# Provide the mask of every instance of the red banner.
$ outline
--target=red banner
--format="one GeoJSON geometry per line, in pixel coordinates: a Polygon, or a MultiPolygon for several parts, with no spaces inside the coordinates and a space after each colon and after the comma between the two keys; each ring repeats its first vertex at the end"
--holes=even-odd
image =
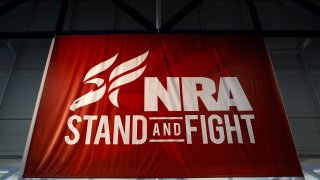
{"type": "Polygon", "coordinates": [[[89,35],[85,36],[57,36],[51,57],[48,63],[33,121],[35,122],[26,160],[23,177],[53,177],[167,178],[206,177],[239,177],[302,176],[301,170],[283,106],[268,54],[262,38],[255,35],[89,35]]]}

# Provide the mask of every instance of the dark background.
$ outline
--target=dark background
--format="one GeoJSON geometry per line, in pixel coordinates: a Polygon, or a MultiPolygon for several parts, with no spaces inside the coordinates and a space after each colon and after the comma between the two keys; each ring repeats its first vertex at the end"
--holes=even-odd
{"type": "Polygon", "coordinates": [[[99,34],[122,33],[201,33],[226,34],[257,33],[262,35],[265,39],[277,78],[296,146],[306,177],[319,179],[320,157],[320,33],[320,0],[314,0],[67,0],[0,0],[0,121],[0,179],[8,177],[15,178],[21,165],[21,161],[38,92],[44,67],[52,38],[57,34],[99,34]]]}

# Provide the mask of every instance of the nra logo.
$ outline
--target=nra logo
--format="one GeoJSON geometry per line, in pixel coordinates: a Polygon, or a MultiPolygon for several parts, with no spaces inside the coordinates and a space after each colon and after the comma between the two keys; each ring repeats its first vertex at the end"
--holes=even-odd
{"type": "MultiPolygon", "coordinates": [[[[136,68],[142,64],[148,55],[149,50],[143,54],[125,62],[116,67],[111,73],[109,78],[109,82],[114,80],[108,89],[110,102],[115,106],[119,107],[117,98],[119,91],[119,86],[129,83],[137,79],[145,71],[146,65],[132,72],[125,74],[127,72],[136,68]]],[[[93,78],[93,77],[106,70],[113,64],[117,58],[118,53],[111,58],[95,66],[89,70],[84,78],[83,82],[86,84],[91,83],[96,84],[98,89],[94,91],[90,91],[90,92],[82,96],[74,101],[70,108],[71,111],[75,111],[76,109],[93,103],[99,101],[103,97],[106,92],[106,87],[105,80],[100,78],[93,78]]]]}
{"type": "Polygon", "coordinates": [[[151,120],[183,120],[183,123],[165,123],[159,122],[153,123],[152,137],[171,137],[168,139],[149,139],[149,142],[185,142],[192,145],[192,135],[201,129],[202,137],[202,143],[207,145],[210,141],[215,144],[220,144],[226,141],[231,145],[235,141],[232,134],[236,134],[237,142],[243,144],[243,137],[242,133],[247,133],[250,143],[255,143],[253,130],[251,122],[254,118],[254,114],[241,114],[241,112],[252,112],[253,110],[241,85],[237,77],[220,77],[219,86],[216,86],[216,82],[207,77],[166,77],[166,84],[162,84],[157,77],[142,77],[147,65],[142,66],[142,63],[148,58],[149,50],[142,54],[115,67],[111,72],[108,81],[97,76],[111,67],[116,61],[118,54],[99,64],[91,68],[86,74],[83,80],[84,84],[92,83],[97,86],[97,90],[92,90],[73,101],[69,108],[72,111],[76,113],[78,109],[85,106],[92,105],[99,100],[107,93],[110,101],[115,107],[122,108],[118,103],[118,96],[121,96],[121,88],[125,88],[123,85],[130,83],[140,78],[144,78],[144,112],[157,112],[160,104],[164,105],[168,112],[191,112],[196,113],[193,115],[187,114],[183,116],[175,117],[146,117],[143,115],[127,115],[124,117],[117,115],[112,116],[106,115],[85,115],[81,117],[75,114],[70,117],[67,121],[67,125],[73,135],[71,136],[65,136],[65,142],[71,145],[79,142],[82,136],[76,128],[75,123],[80,123],[87,120],[87,129],[84,140],[85,144],[100,144],[100,140],[104,140],[104,144],[118,144],[122,138],[122,144],[143,144],[148,142],[148,134],[147,123],[151,120]],[[212,112],[212,115],[206,116],[198,113],[200,102],[204,105],[207,111],[212,112]],[[228,113],[222,116],[214,112],[226,112],[230,111],[231,107],[235,107],[239,114],[228,115],[228,113]],[[92,136],[92,127],[94,122],[98,122],[98,128],[96,133],[92,136]],[[240,126],[240,121],[245,121],[247,132],[242,132],[240,126]],[[192,125],[192,121],[200,121],[201,127],[196,127],[192,125]],[[109,120],[114,121],[113,127],[109,127],[109,120]],[[172,137],[180,137],[182,136],[186,137],[181,139],[172,139],[172,137]],[[108,88],[106,85],[106,81],[112,82],[108,88]],[[142,136],[138,137],[139,130],[142,136]],[[186,128],[182,131],[183,126],[186,128]],[[181,132],[185,132],[184,136],[181,132]]]}
{"type": "Polygon", "coordinates": [[[302,175],[281,98],[268,53],[263,38],[256,34],[102,34],[100,35],[69,35],[57,36],[52,42],[36,104],[25,153],[25,170],[22,174],[26,178],[202,178],[227,177],[297,177],[302,175]]]}

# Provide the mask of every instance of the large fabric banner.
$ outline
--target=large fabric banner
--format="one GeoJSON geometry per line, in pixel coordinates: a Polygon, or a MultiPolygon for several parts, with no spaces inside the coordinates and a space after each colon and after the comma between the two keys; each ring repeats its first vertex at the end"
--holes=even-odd
{"type": "Polygon", "coordinates": [[[270,60],[262,37],[255,35],[153,35],[104,35],[60,36],[56,37],[51,57],[48,61],[34,116],[30,143],[27,147],[26,159],[23,177],[30,177],[145,178],[238,177],[302,176],[301,170],[270,60]]]}

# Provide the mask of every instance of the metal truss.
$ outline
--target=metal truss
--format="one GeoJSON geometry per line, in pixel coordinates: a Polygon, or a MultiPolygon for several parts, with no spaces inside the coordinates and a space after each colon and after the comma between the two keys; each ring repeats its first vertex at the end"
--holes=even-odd
{"type": "MultiPolygon", "coordinates": [[[[205,0],[193,0],[190,2],[165,23],[161,25],[161,0],[156,0],[157,25],[156,25],[151,22],[131,6],[123,0],[111,0],[116,6],[124,11],[145,28],[144,30],[114,30],[92,31],[64,31],[63,27],[69,4],[69,0],[62,0],[57,22],[56,27],[54,31],[46,31],[6,32],[0,32],[0,39],[9,39],[42,38],[52,38],[57,35],[87,34],[153,34],[157,33],[166,34],[234,34],[250,34],[254,33],[262,35],[264,37],[320,37],[320,30],[263,30],[259,18],[254,1],[255,0],[246,0],[250,15],[254,28],[251,30],[172,30],[172,28],[193,10],[201,4],[205,0]]],[[[320,7],[316,4],[309,0],[291,0],[294,2],[313,13],[320,16],[320,7]]],[[[25,2],[27,0],[12,0],[0,7],[0,17],[11,10],[25,2]]]]}

